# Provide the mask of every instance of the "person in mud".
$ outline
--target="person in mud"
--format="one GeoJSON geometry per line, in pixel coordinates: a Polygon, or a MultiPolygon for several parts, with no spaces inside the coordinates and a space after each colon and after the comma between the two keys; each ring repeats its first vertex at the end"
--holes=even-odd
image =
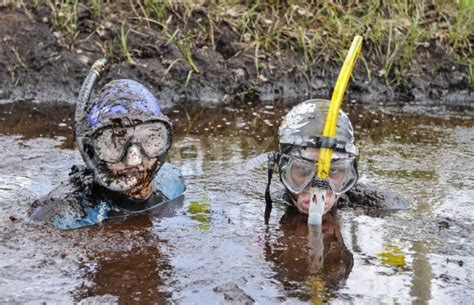
{"type": "Polygon", "coordinates": [[[324,210],[322,214],[326,214],[331,210],[343,204],[390,210],[406,209],[409,205],[408,201],[390,192],[386,192],[360,183],[356,185],[359,176],[357,166],[358,150],[355,143],[353,126],[347,115],[341,110],[338,115],[335,139],[321,137],[329,107],[329,101],[320,99],[313,99],[302,102],[291,109],[284,119],[280,126],[278,136],[279,150],[269,155],[268,182],[265,197],[266,201],[265,220],[268,223],[272,205],[270,186],[275,164],[279,170],[280,180],[285,188],[283,198],[286,203],[295,208],[301,213],[307,215],[310,210],[310,203],[317,198],[311,198],[312,188],[323,189],[324,210]],[[320,147],[331,147],[333,151],[328,181],[318,181],[316,175],[317,163],[320,147]]]}
{"type": "Polygon", "coordinates": [[[271,153],[268,158],[268,180],[265,196],[266,203],[265,220],[268,224],[272,207],[272,195],[270,191],[274,167],[278,168],[279,176],[284,189],[275,196],[288,205],[285,213],[280,220],[277,238],[267,238],[264,249],[266,259],[272,262],[276,274],[290,294],[305,300],[310,299],[315,303],[325,302],[330,295],[343,285],[352,270],[353,262],[352,253],[346,248],[341,234],[339,218],[335,212],[336,208],[344,205],[364,208],[370,214],[378,214],[384,211],[404,209],[409,206],[409,202],[396,194],[367,185],[358,182],[359,175],[357,165],[358,148],[356,147],[352,123],[343,111],[339,112],[336,127],[336,134],[334,138],[321,137],[329,108],[330,102],[322,99],[311,99],[303,102],[292,108],[282,121],[278,134],[278,151],[271,153]],[[322,147],[332,148],[333,152],[328,181],[322,181],[316,176],[319,154],[322,147]],[[309,225],[308,216],[311,212],[310,204],[317,204],[318,197],[323,199],[323,215],[321,225],[309,225]],[[313,196],[317,192],[322,192],[322,197],[313,196]]]}
{"type": "Polygon", "coordinates": [[[89,96],[98,73],[92,68],[83,85],[76,111],[76,142],[86,166],[74,166],[67,182],[62,184],[46,196],[34,202],[30,211],[31,219],[51,222],[59,229],[67,229],[96,224],[106,219],[130,215],[158,208],[168,201],[179,197],[185,190],[183,178],[179,169],[165,162],[166,156],[172,144],[172,126],[170,120],[162,113],[158,101],[148,89],[136,81],[126,79],[114,80],[105,85],[95,98],[89,101],[89,96]]]}

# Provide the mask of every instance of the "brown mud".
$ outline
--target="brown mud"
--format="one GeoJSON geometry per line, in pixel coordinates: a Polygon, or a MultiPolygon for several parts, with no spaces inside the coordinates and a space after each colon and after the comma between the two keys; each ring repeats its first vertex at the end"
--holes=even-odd
{"type": "Polygon", "coordinates": [[[285,107],[244,103],[243,107],[176,108],[167,112],[173,122],[177,136],[168,160],[182,169],[187,186],[184,201],[160,216],[142,215],[124,220],[114,220],[95,226],[78,230],[61,231],[32,223],[26,215],[29,205],[66,179],[72,165],[82,163],[80,155],[74,148],[72,127],[74,105],[37,104],[27,102],[0,105],[0,203],[0,303],[116,303],[120,304],[156,302],[178,304],[202,303],[249,304],[322,304],[370,303],[383,304],[468,304],[474,295],[472,288],[474,242],[472,232],[474,216],[472,206],[474,180],[473,153],[474,122],[472,113],[465,110],[433,115],[406,113],[401,107],[372,109],[355,105],[344,105],[356,129],[356,142],[360,150],[359,167],[362,181],[411,199],[411,209],[379,216],[352,206],[325,217],[321,231],[310,230],[302,216],[276,203],[268,226],[263,224],[264,194],[267,175],[265,166],[246,168],[245,164],[275,148],[275,135],[282,116],[289,110],[285,107]]]}
{"type": "MultiPolygon", "coordinates": [[[[264,103],[270,103],[276,100],[293,101],[306,99],[310,97],[329,98],[340,68],[317,63],[312,66],[309,73],[295,69],[302,56],[288,50],[282,52],[280,59],[266,57],[258,59],[265,68],[257,70],[252,52],[239,50],[236,35],[224,27],[215,36],[215,48],[209,45],[202,45],[192,50],[193,61],[199,66],[199,73],[188,74],[190,70],[182,54],[176,46],[156,37],[144,36],[131,32],[128,36],[128,46],[132,53],[135,64],[119,61],[111,64],[109,72],[99,86],[115,78],[129,78],[137,80],[149,87],[162,103],[165,108],[179,104],[226,104],[232,101],[246,101],[251,100],[264,103]]],[[[75,102],[83,79],[93,62],[105,54],[101,42],[112,38],[115,28],[107,29],[101,37],[86,23],[78,22],[79,34],[71,45],[65,45],[59,38],[61,34],[53,29],[44,12],[40,10],[36,16],[27,16],[24,11],[13,6],[0,4],[0,102],[25,101],[46,102],[75,102]]],[[[388,87],[380,75],[369,75],[361,62],[356,68],[346,98],[365,104],[383,103],[464,106],[472,107],[474,99],[467,67],[457,63],[450,55],[424,48],[415,57],[413,62],[415,74],[407,75],[404,86],[388,87]]]]}

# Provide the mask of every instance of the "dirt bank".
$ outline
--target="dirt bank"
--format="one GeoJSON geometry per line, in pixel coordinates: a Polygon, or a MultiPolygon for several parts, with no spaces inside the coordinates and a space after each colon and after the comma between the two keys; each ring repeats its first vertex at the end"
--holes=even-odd
{"type": "MultiPolygon", "coordinates": [[[[115,59],[102,83],[117,77],[136,79],[150,87],[167,108],[180,103],[217,104],[250,99],[265,103],[276,100],[292,101],[313,97],[328,97],[340,68],[316,62],[308,72],[297,68],[301,55],[289,50],[282,50],[278,58],[264,55],[255,57],[252,51],[239,48],[237,35],[223,24],[215,34],[213,45],[203,44],[191,49],[192,57],[197,69],[194,74],[177,45],[162,38],[132,31],[127,34],[127,46],[131,53],[134,63],[115,59]]],[[[0,3],[0,103],[27,100],[40,102],[51,101],[65,101],[73,103],[77,96],[82,80],[93,61],[109,53],[103,46],[107,39],[113,40],[120,27],[112,24],[107,28],[92,30],[87,22],[81,23],[81,14],[77,23],[82,29],[71,43],[67,44],[64,33],[54,30],[45,11],[40,10],[34,15],[27,15],[24,9],[0,3]]],[[[361,60],[357,66],[346,98],[363,103],[394,102],[398,103],[413,102],[421,104],[463,105],[472,107],[474,100],[467,67],[457,63],[454,58],[429,45],[419,48],[412,64],[412,72],[406,77],[404,85],[388,87],[382,75],[369,74],[361,60]]]]}

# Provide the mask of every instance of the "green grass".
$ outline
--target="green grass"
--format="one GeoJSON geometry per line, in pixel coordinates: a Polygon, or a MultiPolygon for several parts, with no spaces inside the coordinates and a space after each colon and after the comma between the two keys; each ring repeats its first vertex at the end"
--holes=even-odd
{"type": "MultiPolygon", "coordinates": [[[[341,65],[354,35],[360,34],[364,36],[363,58],[368,75],[382,75],[388,86],[404,85],[405,75],[411,72],[413,59],[423,50],[432,52],[439,47],[468,67],[472,79],[473,54],[472,46],[474,27],[474,0],[393,0],[389,1],[375,0],[348,0],[344,1],[314,0],[303,1],[293,0],[258,0],[254,1],[220,0],[195,1],[187,0],[90,0],[86,1],[70,0],[36,0],[27,10],[34,13],[40,5],[48,9],[53,27],[64,32],[73,41],[78,33],[78,12],[89,11],[89,21],[97,27],[108,22],[115,25],[116,41],[121,52],[111,51],[120,60],[133,61],[127,42],[127,35],[131,29],[147,33],[151,37],[160,37],[178,47],[192,73],[198,73],[199,69],[192,57],[192,50],[197,45],[205,45],[215,48],[215,36],[220,33],[224,24],[237,34],[239,53],[253,56],[256,70],[260,74],[266,67],[262,57],[277,57],[285,50],[292,50],[301,55],[297,69],[310,72],[311,67],[326,65],[341,65]],[[130,29],[124,33],[124,27],[130,29]]],[[[109,41],[104,43],[103,49],[109,50],[109,41]]],[[[15,1],[25,6],[22,0],[15,1]]]]}
{"type": "Polygon", "coordinates": [[[26,69],[27,67],[24,60],[22,58],[17,48],[13,47],[11,47],[11,49],[13,52],[14,53],[17,66],[21,67],[26,69]]]}
{"type": "Polygon", "coordinates": [[[99,20],[101,15],[101,0],[90,0],[91,4],[92,18],[95,20],[99,20]]]}
{"type": "Polygon", "coordinates": [[[122,23],[120,33],[120,45],[123,55],[126,59],[128,63],[132,64],[136,64],[135,63],[129,50],[128,43],[127,39],[130,32],[130,29],[126,31],[125,32],[125,27],[124,23],[122,23]]]}
{"type": "Polygon", "coordinates": [[[176,44],[181,52],[187,63],[191,69],[193,73],[199,73],[199,70],[192,57],[192,45],[193,37],[191,36],[185,37],[181,37],[179,34],[178,37],[174,39],[176,44]]]}
{"type": "MultiPolygon", "coordinates": [[[[79,4],[79,0],[57,0],[55,1],[51,0],[47,0],[46,2],[50,9],[53,26],[61,30],[65,31],[66,35],[71,39],[74,39],[77,32],[77,20],[78,16],[77,13],[77,9],[79,4]]],[[[35,5],[39,5],[36,2],[35,5]]]]}

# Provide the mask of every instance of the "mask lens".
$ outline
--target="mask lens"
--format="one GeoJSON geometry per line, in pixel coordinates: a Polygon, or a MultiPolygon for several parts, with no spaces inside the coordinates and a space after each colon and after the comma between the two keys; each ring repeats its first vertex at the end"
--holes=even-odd
{"type": "Polygon", "coordinates": [[[350,189],[357,181],[357,174],[353,165],[353,161],[350,159],[346,159],[342,160],[336,160],[332,162],[329,175],[329,183],[334,192],[338,193],[342,193],[350,189]]]}
{"type": "Polygon", "coordinates": [[[97,158],[105,162],[114,163],[120,162],[124,154],[125,149],[128,145],[129,142],[140,146],[144,154],[151,158],[158,157],[166,153],[170,146],[170,134],[164,123],[160,122],[153,122],[139,125],[134,127],[122,128],[109,128],[100,130],[93,140],[93,146],[97,158]]]}
{"type": "Polygon", "coordinates": [[[281,176],[283,184],[293,193],[299,193],[303,191],[315,175],[316,169],[314,162],[310,162],[305,160],[289,157],[287,164],[282,167],[281,171],[281,176]]]}
{"type": "Polygon", "coordinates": [[[129,132],[125,128],[115,129],[110,128],[101,130],[100,134],[95,137],[93,141],[94,152],[99,159],[103,161],[112,163],[119,162],[122,157],[124,149],[129,138],[129,132]]]}
{"type": "Polygon", "coordinates": [[[164,123],[158,122],[151,123],[140,125],[135,128],[134,134],[134,142],[139,143],[147,156],[153,158],[158,157],[164,154],[168,150],[170,145],[169,136],[169,132],[164,123]]]}

